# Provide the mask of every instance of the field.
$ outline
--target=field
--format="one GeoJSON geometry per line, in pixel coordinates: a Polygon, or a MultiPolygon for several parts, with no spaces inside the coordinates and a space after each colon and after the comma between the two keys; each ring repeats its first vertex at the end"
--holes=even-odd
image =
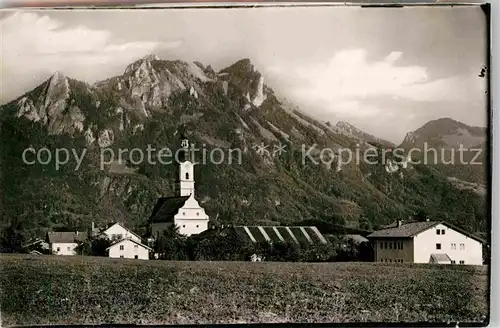
{"type": "Polygon", "coordinates": [[[410,322],[435,321],[486,322],[488,317],[488,273],[486,267],[357,263],[317,263],[187,262],[122,260],[105,258],[10,255],[2,254],[0,258],[2,293],[2,326],[38,324],[84,324],[117,323],[158,324],[286,322],[410,322]]]}

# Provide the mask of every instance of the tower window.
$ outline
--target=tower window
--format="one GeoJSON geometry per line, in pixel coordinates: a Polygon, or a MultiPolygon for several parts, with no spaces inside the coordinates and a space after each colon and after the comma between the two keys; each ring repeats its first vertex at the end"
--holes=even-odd
{"type": "Polygon", "coordinates": [[[189,174],[187,171],[185,174],[185,179],[188,180],[189,180],[189,174]]]}

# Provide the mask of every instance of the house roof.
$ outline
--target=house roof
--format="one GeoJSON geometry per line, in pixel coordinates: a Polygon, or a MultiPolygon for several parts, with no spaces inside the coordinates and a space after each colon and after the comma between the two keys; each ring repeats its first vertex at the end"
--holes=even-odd
{"type": "Polygon", "coordinates": [[[358,234],[349,234],[345,236],[348,237],[346,238],[353,240],[355,242],[359,243],[368,242],[368,239],[358,234]]]}
{"type": "Polygon", "coordinates": [[[439,224],[441,222],[428,221],[423,222],[415,222],[403,224],[399,227],[390,228],[376,231],[366,237],[370,238],[387,238],[391,237],[404,238],[412,237],[417,234],[439,224]]]}
{"type": "Polygon", "coordinates": [[[190,196],[178,196],[174,197],[165,197],[159,198],[155,206],[149,219],[151,223],[156,222],[174,222],[174,216],[178,213],[179,209],[183,206],[189,197],[190,196]]]}
{"type": "Polygon", "coordinates": [[[327,241],[315,226],[234,226],[226,229],[232,229],[241,237],[254,243],[261,242],[286,242],[298,244],[306,244],[306,245],[323,243],[324,244],[328,243],[327,241]]]}
{"type": "Polygon", "coordinates": [[[106,250],[108,250],[113,247],[122,243],[126,241],[129,241],[138,245],[151,251],[153,249],[148,246],[141,243],[130,238],[126,238],[118,241],[109,246],[106,250]]]}
{"type": "Polygon", "coordinates": [[[450,224],[446,222],[438,221],[425,221],[423,222],[414,222],[403,224],[399,227],[397,227],[376,231],[366,237],[369,238],[410,238],[437,225],[442,224],[467,236],[484,244],[484,240],[468,232],[463,229],[450,224]]]}
{"type": "Polygon", "coordinates": [[[112,227],[118,224],[130,233],[137,237],[137,238],[142,239],[141,236],[138,235],[131,230],[126,227],[121,223],[117,222],[114,223],[108,226],[108,227],[100,233],[104,233],[112,227]]]}
{"type": "Polygon", "coordinates": [[[438,253],[436,254],[431,254],[431,258],[436,262],[451,262],[451,258],[445,253],[438,253]]]}
{"type": "Polygon", "coordinates": [[[75,243],[79,241],[83,241],[87,239],[87,233],[85,232],[49,232],[48,231],[47,236],[49,243],[75,243]]]}

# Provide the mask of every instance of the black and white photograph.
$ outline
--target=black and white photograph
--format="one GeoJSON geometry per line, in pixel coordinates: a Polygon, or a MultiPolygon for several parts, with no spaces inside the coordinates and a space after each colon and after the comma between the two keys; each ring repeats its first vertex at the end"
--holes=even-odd
{"type": "Polygon", "coordinates": [[[343,5],[253,5],[228,6],[42,9],[2,9],[0,13],[0,235],[1,326],[133,324],[142,325],[281,324],[484,326],[490,321],[491,179],[489,21],[487,5],[382,7],[343,5]]]}

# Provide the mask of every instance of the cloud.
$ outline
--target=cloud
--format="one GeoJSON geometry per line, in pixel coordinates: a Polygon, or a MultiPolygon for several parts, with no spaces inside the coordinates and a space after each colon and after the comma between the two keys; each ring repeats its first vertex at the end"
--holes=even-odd
{"type": "Polygon", "coordinates": [[[351,49],[337,52],[327,61],[311,63],[281,63],[267,67],[266,74],[283,85],[287,85],[287,96],[300,105],[310,114],[320,119],[328,120],[333,116],[356,124],[368,126],[374,122],[368,132],[396,141],[407,133],[410,121],[430,116],[429,109],[432,108],[433,115],[439,115],[445,112],[454,112],[455,117],[466,117],[460,111],[470,115],[468,107],[485,106],[485,79],[479,79],[477,75],[451,76],[433,80],[429,77],[428,68],[418,65],[402,65],[400,60],[404,58],[404,53],[397,51],[390,52],[379,61],[370,61],[367,52],[363,49],[351,49]],[[387,122],[392,122],[393,126],[390,130],[377,128],[383,124],[387,127],[387,122]],[[400,127],[394,126],[393,122],[401,122],[400,127]]]}
{"type": "Polygon", "coordinates": [[[93,29],[83,26],[65,27],[61,22],[49,17],[30,12],[17,12],[0,20],[3,39],[2,44],[2,67],[1,71],[2,99],[18,97],[20,92],[25,92],[27,86],[6,82],[16,80],[26,80],[34,86],[45,79],[54,71],[60,71],[68,76],[90,82],[108,77],[118,69],[123,70],[125,66],[138,58],[162,48],[174,48],[180,46],[180,41],[165,43],[146,41],[135,41],[119,42],[109,31],[93,29]],[[21,75],[25,79],[20,79],[21,75]]]}
{"type": "Polygon", "coordinates": [[[390,62],[394,62],[398,60],[403,54],[402,52],[391,52],[386,58],[385,60],[390,62]]]}
{"type": "Polygon", "coordinates": [[[370,62],[367,53],[364,49],[354,49],[337,52],[328,62],[317,63],[310,65],[285,65],[281,64],[269,67],[267,71],[275,77],[279,76],[284,80],[296,80],[292,91],[299,99],[312,101],[323,100],[333,104],[347,100],[358,99],[380,96],[387,96],[425,102],[430,101],[451,101],[462,100],[467,101],[478,95],[478,91],[486,89],[473,77],[465,77],[460,76],[431,80],[428,75],[427,68],[417,65],[406,66],[398,65],[398,61],[403,57],[403,52],[391,52],[383,60],[370,62]]]}

